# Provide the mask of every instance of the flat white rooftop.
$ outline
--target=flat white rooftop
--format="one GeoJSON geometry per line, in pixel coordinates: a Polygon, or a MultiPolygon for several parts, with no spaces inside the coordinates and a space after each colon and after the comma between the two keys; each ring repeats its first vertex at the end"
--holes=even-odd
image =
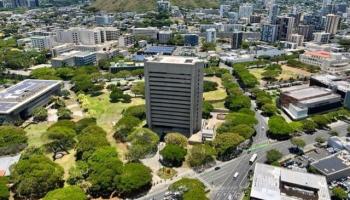
{"type": "Polygon", "coordinates": [[[312,198],[305,197],[303,192],[308,188],[312,191],[317,191],[317,193],[313,199],[317,198],[319,200],[330,200],[330,197],[326,180],[325,176],[316,175],[304,172],[294,171],[287,169],[259,163],[256,163],[255,167],[253,180],[251,192],[251,197],[259,199],[268,200],[298,200],[303,199],[307,200],[312,198]],[[293,188],[293,194],[295,195],[301,190],[300,196],[293,196],[286,194],[283,190],[285,186],[289,189],[293,188]]]}
{"type": "Polygon", "coordinates": [[[147,61],[150,62],[161,63],[178,64],[185,64],[192,65],[198,62],[203,62],[203,61],[195,57],[191,57],[173,56],[156,56],[153,60],[147,61]]]}
{"type": "Polygon", "coordinates": [[[62,81],[52,80],[39,80],[27,79],[0,92],[0,114],[8,114],[10,113],[19,107],[42,95],[54,87],[62,83],[62,81]]]}

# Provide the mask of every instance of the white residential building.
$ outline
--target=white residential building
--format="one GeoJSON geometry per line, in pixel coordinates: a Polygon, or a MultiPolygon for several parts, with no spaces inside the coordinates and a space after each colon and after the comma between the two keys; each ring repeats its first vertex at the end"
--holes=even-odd
{"type": "Polygon", "coordinates": [[[51,50],[53,48],[54,44],[54,39],[50,36],[34,36],[32,37],[31,38],[31,43],[32,47],[41,51],[44,50],[51,50]]]}
{"type": "Polygon", "coordinates": [[[206,42],[209,43],[215,43],[216,41],[216,30],[213,28],[209,29],[207,29],[206,32],[206,42]]]}

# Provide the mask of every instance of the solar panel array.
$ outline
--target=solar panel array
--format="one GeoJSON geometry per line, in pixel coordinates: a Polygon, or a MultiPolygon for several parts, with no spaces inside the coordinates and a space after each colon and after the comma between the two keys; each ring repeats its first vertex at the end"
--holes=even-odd
{"type": "Polygon", "coordinates": [[[13,108],[17,105],[26,101],[35,95],[39,93],[44,91],[44,90],[57,84],[60,81],[46,80],[33,80],[29,79],[21,82],[5,90],[0,92],[0,112],[5,112],[13,108]]]}

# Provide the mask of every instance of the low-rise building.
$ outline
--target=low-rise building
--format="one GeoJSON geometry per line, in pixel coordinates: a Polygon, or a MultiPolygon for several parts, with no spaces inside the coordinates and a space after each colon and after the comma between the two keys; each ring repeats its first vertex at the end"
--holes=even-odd
{"type": "Polygon", "coordinates": [[[310,165],[314,168],[320,173],[326,177],[329,182],[343,178],[347,178],[349,176],[350,172],[350,153],[346,150],[344,150],[337,153],[324,158],[314,162],[310,165]]]}
{"type": "Polygon", "coordinates": [[[310,114],[312,114],[336,108],[342,106],[342,100],[340,95],[335,93],[331,89],[314,86],[307,86],[303,85],[301,86],[297,86],[281,89],[280,102],[282,109],[294,120],[306,118],[310,114]]]}
{"type": "Polygon", "coordinates": [[[34,80],[28,79],[23,81],[0,92],[0,124],[7,122],[15,122],[19,120],[24,119],[30,116],[35,108],[45,105],[49,102],[51,96],[60,92],[62,81],[50,80],[34,80]]]}
{"type": "Polygon", "coordinates": [[[257,163],[254,170],[254,174],[250,196],[252,200],[320,200],[330,200],[330,196],[326,179],[324,176],[317,175],[303,172],[295,171],[287,169],[264,164],[257,163]]]}
{"type": "Polygon", "coordinates": [[[97,62],[96,53],[94,52],[86,52],[76,51],[72,51],[70,52],[64,53],[57,57],[52,59],[51,62],[51,63],[53,67],[72,66],[78,66],[91,65],[95,65],[97,62]]]}
{"type": "Polygon", "coordinates": [[[158,39],[159,43],[163,44],[167,44],[171,39],[172,35],[172,31],[159,31],[158,35],[158,39]]]}
{"type": "Polygon", "coordinates": [[[116,63],[112,62],[110,68],[110,72],[112,73],[116,73],[123,70],[127,70],[129,71],[137,69],[143,69],[144,67],[144,63],[127,62],[120,62],[116,63]]]}
{"type": "Polygon", "coordinates": [[[306,51],[305,53],[300,55],[299,60],[303,63],[310,65],[316,66],[321,68],[321,70],[331,74],[342,74],[348,71],[350,71],[350,59],[346,57],[341,53],[333,53],[325,51],[306,51]]]}

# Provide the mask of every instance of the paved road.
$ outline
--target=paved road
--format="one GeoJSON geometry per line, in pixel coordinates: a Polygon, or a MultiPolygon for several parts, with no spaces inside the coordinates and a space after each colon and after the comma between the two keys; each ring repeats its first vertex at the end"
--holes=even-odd
{"type": "MultiPolygon", "coordinates": [[[[199,174],[195,173],[186,175],[189,177],[194,178],[198,178],[208,186],[210,187],[212,196],[211,195],[211,199],[220,200],[232,200],[239,199],[248,181],[247,177],[249,169],[253,169],[254,165],[253,166],[249,165],[249,159],[253,153],[257,153],[258,157],[257,162],[265,162],[266,151],[273,149],[277,149],[285,155],[289,154],[289,149],[292,145],[289,140],[279,142],[275,141],[254,150],[249,154],[245,152],[240,155],[239,157],[229,161],[221,163],[217,165],[222,168],[218,170],[214,170],[214,167],[207,170],[199,174]],[[235,172],[239,172],[239,176],[235,180],[233,176],[235,172]]],[[[170,184],[170,181],[168,184],[164,184],[155,191],[139,199],[148,200],[153,199],[158,200],[162,200],[167,189],[170,184]]],[[[328,131],[322,130],[318,130],[315,134],[311,135],[305,135],[301,136],[306,144],[310,144],[314,143],[316,137],[321,136],[325,138],[329,137],[328,131]]],[[[332,129],[338,132],[340,136],[344,136],[347,134],[347,130],[348,124],[343,122],[339,122],[331,125],[332,129]]],[[[258,135],[255,137],[259,137],[258,135]]]]}
{"type": "MultiPolygon", "coordinates": [[[[231,170],[226,170],[225,172],[221,172],[226,174],[226,178],[220,186],[215,190],[211,193],[213,194],[211,199],[220,200],[229,200],[240,199],[244,189],[248,183],[248,171],[254,167],[254,166],[249,165],[249,160],[252,153],[258,153],[258,158],[257,162],[265,162],[266,152],[271,149],[275,149],[279,150],[282,154],[286,155],[290,154],[289,149],[292,145],[289,140],[287,141],[277,142],[271,143],[259,149],[253,150],[251,155],[243,154],[239,157],[242,159],[237,159],[231,163],[227,163],[232,167],[226,167],[225,169],[229,168],[231,170]],[[233,176],[235,172],[239,172],[239,176],[235,179],[233,176]]],[[[321,136],[325,138],[329,137],[328,131],[323,130],[319,130],[318,132],[312,135],[305,135],[301,136],[307,145],[314,143],[317,136],[321,136]]],[[[344,122],[339,122],[332,124],[332,129],[337,131],[341,137],[347,135],[347,130],[348,124],[344,122]]],[[[209,173],[205,175],[210,176],[209,173]]]]}

